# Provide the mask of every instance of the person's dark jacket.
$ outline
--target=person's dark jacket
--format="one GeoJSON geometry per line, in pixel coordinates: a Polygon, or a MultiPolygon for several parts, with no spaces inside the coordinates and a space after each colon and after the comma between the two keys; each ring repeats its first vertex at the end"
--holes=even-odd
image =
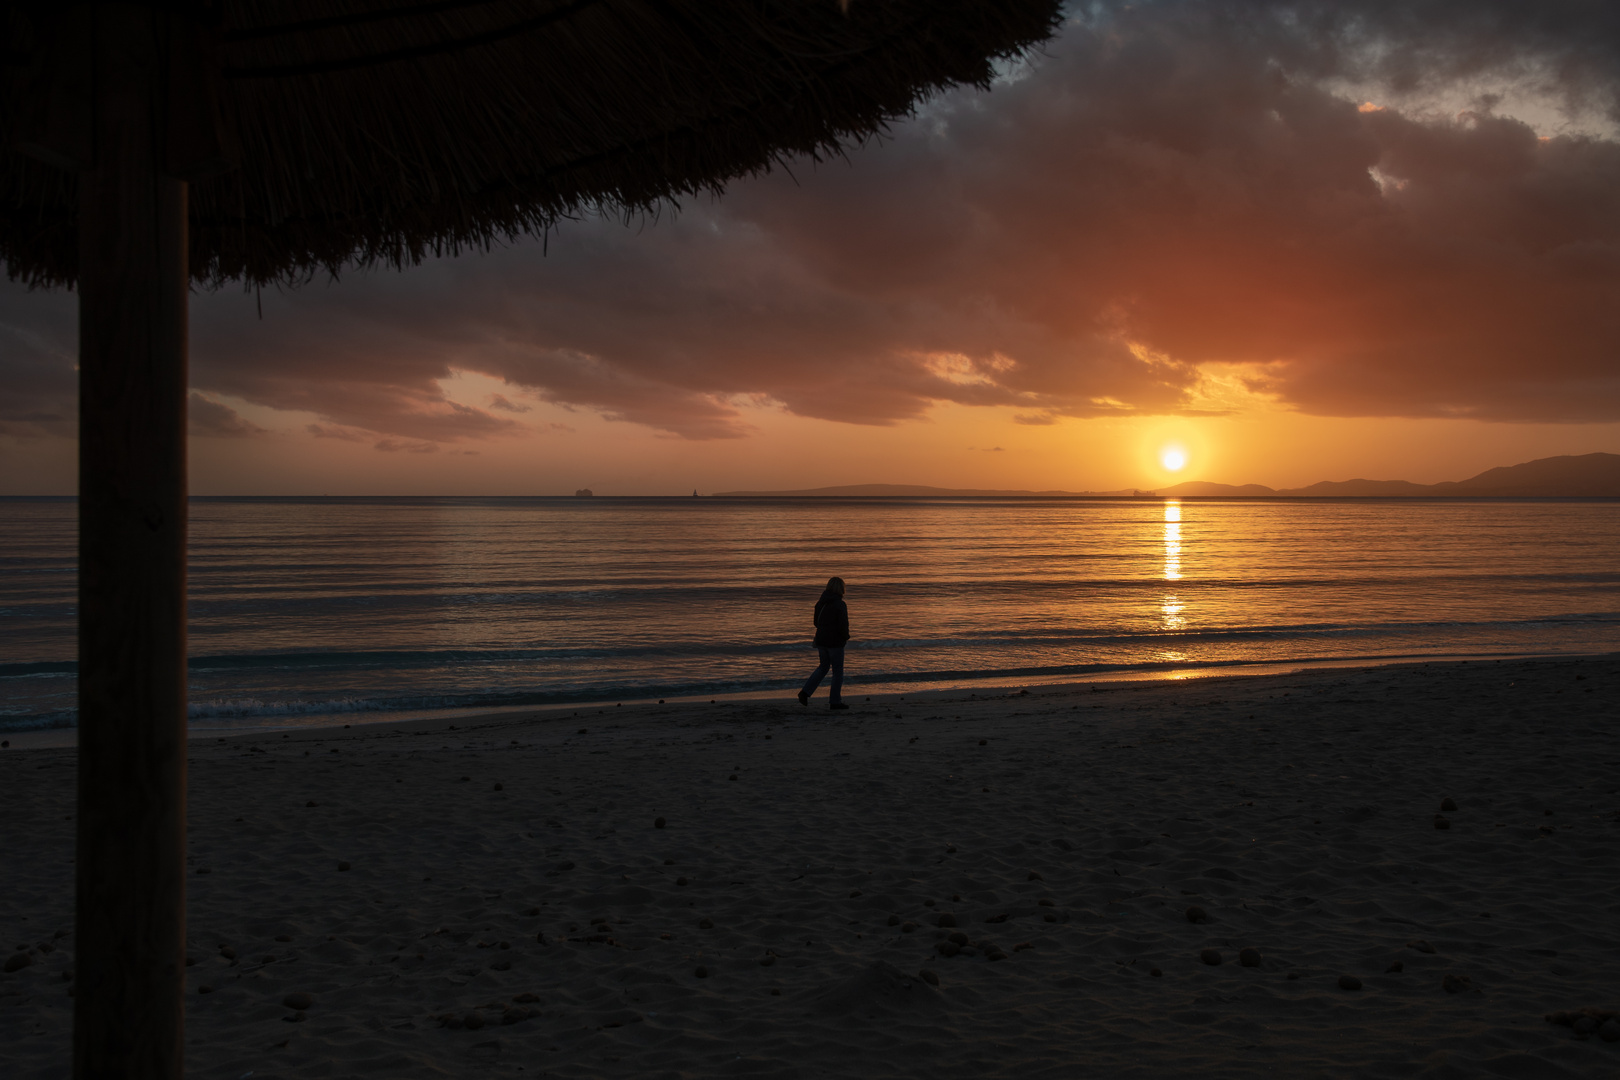
{"type": "Polygon", "coordinates": [[[850,638],[847,606],[841,595],[834,590],[828,589],[823,592],[814,609],[814,622],[816,632],[813,643],[816,647],[831,648],[843,648],[850,638]]]}

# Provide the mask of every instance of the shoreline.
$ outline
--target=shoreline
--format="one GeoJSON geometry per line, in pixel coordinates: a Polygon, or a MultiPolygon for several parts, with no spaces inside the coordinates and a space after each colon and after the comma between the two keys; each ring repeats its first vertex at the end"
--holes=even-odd
{"type": "MultiPolygon", "coordinates": [[[[1203,666],[1164,666],[1103,671],[1088,677],[1052,676],[1048,679],[988,677],[981,682],[956,682],[940,687],[920,681],[914,689],[902,689],[894,682],[876,682],[870,694],[856,681],[849,685],[852,694],[884,700],[940,694],[1013,692],[1026,688],[1061,690],[1098,684],[1180,682],[1260,678],[1315,671],[1376,670],[1381,668],[1526,660],[1549,661],[1616,656],[1620,653],[1583,652],[1575,653],[1489,654],[1424,658],[1405,655],[1383,659],[1360,657],[1341,659],[1325,658],[1271,662],[1240,662],[1203,666]]],[[[260,736],[285,732],[384,727],[419,722],[459,721],[609,707],[607,698],[548,704],[456,707],[437,709],[305,714],[319,721],[226,725],[192,722],[188,725],[187,740],[260,736]]],[[[77,746],[77,723],[69,725],[0,730],[0,739],[19,750],[77,746]]],[[[680,704],[700,704],[705,701],[776,703],[793,700],[791,687],[777,690],[667,696],[662,701],[680,704]]],[[[628,697],[612,703],[612,707],[648,707],[661,700],[653,697],[628,697]]]]}
{"type": "MultiPolygon", "coordinates": [[[[1620,1045],[1543,1019],[1559,1010],[1620,1007],[1614,919],[1620,905],[1620,654],[1593,657],[1323,669],[1260,676],[882,696],[837,714],[789,700],[608,706],[194,739],[191,748],[187,1075],[262,1080],[308,1076],[689,1077],[1105,1077],[1592,1076],[1620,1073],[1620,1045]],[[281,1002],[295,991],[314,999],[301,1019],[281,1002]]],[[[67,1077],[72,955],[72,749],[0,754],[0,794],[13,838],[1,856],[0,926],[34,949],[30,964],[0,977],[5,1073],[34,1080],[67,1077]]]]}

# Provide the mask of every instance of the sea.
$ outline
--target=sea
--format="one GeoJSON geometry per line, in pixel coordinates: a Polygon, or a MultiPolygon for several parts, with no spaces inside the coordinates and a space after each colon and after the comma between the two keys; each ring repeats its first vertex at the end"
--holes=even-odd
{"type": "MultiPolygon", "coordinates": [[[[189,711],[193,728],[238,729],[331,724],[525,707],[683,698],[791,696],[813,665],[811,610],[829,575],[845,578],[851,625],[846,694],[1259,672],[1320,665],[1603,653],[1620,650],[1620,500],[1008,498],[321,498],[196,498],[191,502],[189,711]]],[[[0,498],[0,731],[72,726],[75,717],[75,501],[0,498]]]]}

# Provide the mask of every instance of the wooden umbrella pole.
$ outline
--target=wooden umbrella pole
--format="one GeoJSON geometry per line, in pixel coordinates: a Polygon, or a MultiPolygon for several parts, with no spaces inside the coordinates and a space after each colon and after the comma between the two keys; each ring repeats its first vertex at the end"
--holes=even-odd
{"type": "Polygon", "coordinates": [[[94,159],[79,181],[80,395],[79,736],[74,1077],[79,1078],[177,1079],[183,1072],[185,797],[185,612],[187,305],[187,185],[160,172],[166,91],[166,15],[145,6],[102,4],[94,12],[94,159]]]}

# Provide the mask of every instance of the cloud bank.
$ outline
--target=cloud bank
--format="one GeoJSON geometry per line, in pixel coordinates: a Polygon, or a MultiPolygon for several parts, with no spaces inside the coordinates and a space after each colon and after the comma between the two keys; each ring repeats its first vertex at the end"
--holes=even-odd
{"type": "MultiPolygon", "coordinates": [[[[935,99],[891,139],[833,163],[738,183],[725,198],[650,222],[581,221],[540,243],[266,296],[205,295],[194,302],[194,425],[219,436],[250,437],[258,431],[214,396],[315,415],[309,435],[370,440],[381,450],[412,450],[523,433],[527,397],[699,439],[746,437],[742,404],[772,404],[800,416],[868,425],[917,419],[939,402],[1013,407],[1020,421],[1222,410],[1235,388],[1311,414],[1572,422],[1620,420],[1620,8],[1576,2],[1283,4],[1227,1],[1084,6],[1047,50],[990,92],[935,99]],[[443,385],[453,371],[482,372],[509,388],[479,404],[452,400],[443,385]]],[[[61,303],[12,290],[0,295],[5,430],[46,431],[72,415],[71,337],[61,303]]]]}

